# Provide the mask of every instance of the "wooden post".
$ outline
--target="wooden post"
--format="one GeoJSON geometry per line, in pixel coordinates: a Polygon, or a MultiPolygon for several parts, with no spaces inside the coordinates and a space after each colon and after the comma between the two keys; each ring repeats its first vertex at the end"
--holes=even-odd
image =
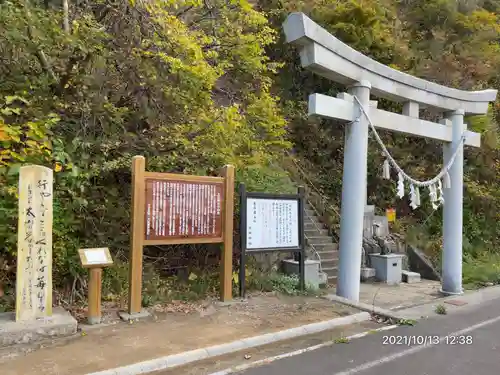
{"type": "Polygon", "coordinates": [[[142,276],[143,254],[144,228],[145,185],[145,158],[142,156],[134,156],[132,160],[132,199],[131,222],[131,247],[130,258],[129,295],[128,312],[130,315],[140,313],[142,308],[142,276]]]}
{"type": "Polygon", "coordinates": [[[221,268],[220,272],[221,280],[220,299],[224,302],[232,300],[232,285],[233,241],[234,200],[234,187],[235,173],[234,166],[230,165],[226,165],[223,169],[224,184],[225,190],[223,221],[223,250],[221,260],[221,268]]]}
{"type": "Polygon", "coordinates": [[[88,301],[88,314],[87,319],[89,324],[99,324],[101,321],[101,299],[102,277],[102,267],[94,267],[89,269],[89,278],[88,301]]]}
{"type": "Polygon", "coordinates": [[[89,268],[88,300],[87,320],[89,325],[98,324],[101,322],[101,300],[102,278],[102,271],[103,267],[107,267],[112,265],[113,261],[110,253],[109,248],[90,248],[86,249],[80,249],[78,251],[83,268],[89,268]]]}

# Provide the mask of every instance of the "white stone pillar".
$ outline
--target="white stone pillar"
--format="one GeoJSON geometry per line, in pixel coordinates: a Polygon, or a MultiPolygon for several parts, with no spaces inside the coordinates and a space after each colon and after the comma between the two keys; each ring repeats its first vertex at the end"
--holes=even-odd
{"type": "Polygon", "coordinates": [[[19,200],[17,268],[16,283],[16,321],[33,321],[38,318],[46,318],[52,316],[52,233],[53,211],[53,171],[46,167],[35,165],[29,165],[21,167],[19,177],[19,200]]]}
{"type": "Polygon", "coordinates": [[[448,114],[447,117],[451,122],[452,130],[452,142],[445,144],[443,149],[444,163],[447,164],[454,151],[458,146],[458,151],[453,164],[449,171],[451,186],[450,188],[443,188],[443,194],[445,200],[443,210],[443,245],[442,268],[442,293],[449,295],[458,295],[463,293],[462,284],[462,259],[463,225],[463,145],[460,141],[464,131],[466,128],[464,124],[464,110],[458,110],[448,114]]]}
{"type": "MultiPolygon", "coordinates": [[[[355,110],[354,117],[357,121],[345,127],[345,140],[341,212],[339,270],[337,284],[337,295],[355,301],[359,301],[360,275],[362,248],[363,224],[367,185],[367,158],[369,123],[359,107],[358,102],[354,101],[355,110]]],[[[368,112],[371,86],[368,81],[360,81],[350,89],[350,94],[357,97],[368,112]]]]}

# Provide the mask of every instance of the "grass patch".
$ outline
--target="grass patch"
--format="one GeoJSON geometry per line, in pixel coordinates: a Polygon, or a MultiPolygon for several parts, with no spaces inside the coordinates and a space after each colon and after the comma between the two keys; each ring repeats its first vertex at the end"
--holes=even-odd
{"type": "Polygon", "coordinates": [[[416,321],[411,319],[400,319],[397,324],[400,325],[410,326],[414,326],[416,323],[416,321]]]}
{"type": "Polygon", "coordinates": [[[268,272],[270,273],[255,272],[247,279],[247,288],[249,291],[276,292],[283,294],[292,296],[299,295],[317,295],[323,292],[316,288],[314,288],[310,285],[306,285],[306,290],[302,291],[299,287],[299,277],[296,275],[285,275],[274,271],[268,272]]]}
{"type": "Polygon", "coordinates": [[[334,340],[334,343],[338,344],[345,343],[343,344],[348,343],[349,343],[349,339],[346,337],[342,336],[337,338],[334,340]]]}
{"type": "Polygon", "coordinates": [[[490,285],[500,284],[500,254],[487,252],[483,252],[475,257],[465,256],[463,266],[463,283],[466,288],[470,289],[474,289],[490,285]]]}
{"type": "Polygon", "coordinates": [[[435,313],[441,315],[445,315],[447,314],[447,310],[445,306],[440,304],[441,305],[437,305],[435,309],[435,313]]]}

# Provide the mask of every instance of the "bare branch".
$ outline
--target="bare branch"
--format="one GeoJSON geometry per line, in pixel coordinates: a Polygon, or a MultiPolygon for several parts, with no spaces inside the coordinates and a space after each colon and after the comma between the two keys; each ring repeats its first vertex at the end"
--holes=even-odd
{"type": "Polygon", "coordinates": [[[37,57],[40,63],[43,68],[49,75],[54,81],[58,81],[57,77],[54,72],[48,61],[47,57],[43,51],[34,41],[34,34],[33,29],[31,23],[32,18],[31,13],[29,9],[29,2],[26,0],[24,3],[24,10],[26,18],[27,24],[27,28],[28,36],[35,46],[36,52],[37,57]]]}
{"type": "Polygon", "coordinates": [[[180,18],[192,9],[193,9],[194,6],[189,6],[184,9],[180,11],[176,14],[176,17],[180,18]]]}
{"type": "Polygon", "coordinates": [[[49,64],[48,60],[44,52],[38,47],[36,47],[36,51],[38,59],[42,66],[53,80],[57,82],[57,78],[54,72],[49,64]]]}
{"type": "Polygon", "coordinates": [[[70,33],[69,14],[69,0],[62,0],[63,6],[63,27],[65,32],[69,34],[70,33]]]}

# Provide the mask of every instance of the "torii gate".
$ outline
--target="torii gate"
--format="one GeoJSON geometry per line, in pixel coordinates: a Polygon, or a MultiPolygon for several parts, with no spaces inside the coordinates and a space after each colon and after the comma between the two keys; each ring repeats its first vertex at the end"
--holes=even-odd
{"type": "Polygon", "coordinates": [[[464,114],[487,114],[489,102],[495,101],[498,90],[489,90],[468,92],[447,87],[423,80],[385,66],[360,53],[343,43],[302,13],[291,13],[283,25],[287,42],[299,46],[302,66],[335,82],[349,86],[349,94],[342,93],[336,98],[314,93],[309,98],[309,114],[353,123],[346,128],[341,209],[339,272],[337,282],[337,295],[352,300],[359,300],[364,207],[366,203],[367,179],[367,158],[369,123],[360,106],[366,111],[375,127],[421,137],[443,140],[443,155],[445,164],[449,161],[452,153],[457,153],[449,172],[451,187],[444,189],[443,243],[442,293],[450,295],[463,294],[462,285],[463,178],[463,144],[475,147],[480,147],[480,134],[468,131],[464,121],[464,114]],[[376,109],[376,102],[369,101],[371,95],[403,103],[403,115],[376,109]],[[419,108],[434,108],[444,115],[440,124],[419,119],[419,108]],[[465,141],[461,138],[465,133],[465,141]]]}

